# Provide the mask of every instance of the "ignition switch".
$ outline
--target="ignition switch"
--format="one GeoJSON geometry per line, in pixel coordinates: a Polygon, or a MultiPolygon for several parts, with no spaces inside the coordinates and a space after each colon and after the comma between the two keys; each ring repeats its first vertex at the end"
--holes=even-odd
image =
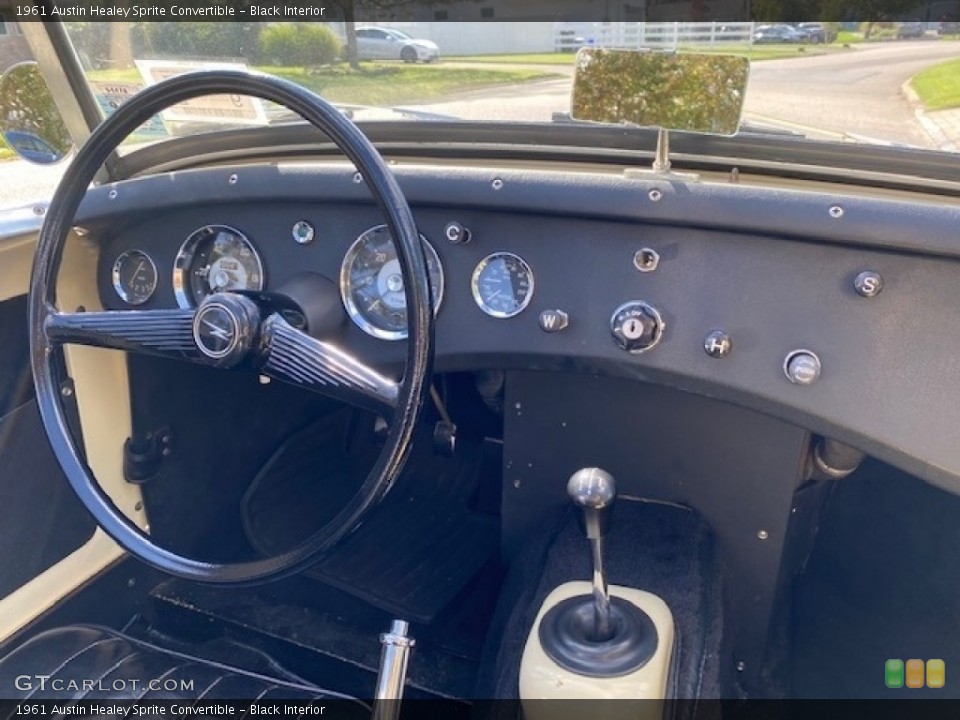
{"type": "Polygon", "coordinates": [[[658,310],[652,306],[642,301],[632,301],[622,305],[616,310],[611,318],[611,332],[614,339],[621,348],[631,353],[638,354],[650,349],[659,344],[664,328],[664,322],[658,310]]]}

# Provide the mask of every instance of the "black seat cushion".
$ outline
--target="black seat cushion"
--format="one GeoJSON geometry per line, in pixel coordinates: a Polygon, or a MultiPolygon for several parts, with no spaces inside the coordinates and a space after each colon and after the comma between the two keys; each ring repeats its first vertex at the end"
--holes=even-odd
{"type": "Polygon", "coordinates": [[[193,699],[212,700],[296,700],[308,702],[333,699],[349,700],[360,717],[369,715],[369,707],[354,698],[314,686],[247,671],[209,660],[165,649],[99,626],[75,625],[48,630],[31,638],[0,659],[0,686],[4,698],[21,700],[36,699],[87,700],[99,699],[148,701],[193,699]]]}

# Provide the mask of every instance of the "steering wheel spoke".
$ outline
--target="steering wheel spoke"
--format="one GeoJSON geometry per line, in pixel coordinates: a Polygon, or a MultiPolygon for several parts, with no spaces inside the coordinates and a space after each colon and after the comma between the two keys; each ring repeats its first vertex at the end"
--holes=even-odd
{"type": "Polygon", "coordinates": [[[187,309],[168,310],[83,312],[71,313],[50,312],[45,319],[44,328],[47,337],[53,344],[76,344],[194,360],[199,354],[193,336],[194,311],[187,309]]]}
{"type": "Polygon", "coordinates": [[[274,314],[263,323],[262,338],[267,348],[266,357],[261,369],[264,374],[308,388],[378,412],[391,411],[396,407],[400,384],[370,367],[335,345],[315,339],[291,326],[280,315],[274,314]]]}

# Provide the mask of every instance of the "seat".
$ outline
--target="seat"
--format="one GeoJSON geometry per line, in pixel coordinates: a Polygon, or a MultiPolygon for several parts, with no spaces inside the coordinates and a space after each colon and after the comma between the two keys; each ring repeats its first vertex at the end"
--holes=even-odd
{"type": "MultiPolygon", "coordinates": [[[[165,649],[104,627],[85,625],[74,625],[51,629],[36,635],[0,658],[0,685],[6,698],[20,700],[47,699],[70,700],[135,700],[140,702],[158,700],[296,700],[304,703],[333,699],[353,701],[359,716],[369,716],[370,707],[352,697],[310,685],[241,669],[210,660],[165,649]]],[[[280,670],[280,666],[271,661],[271,665],[280,670]]]]}

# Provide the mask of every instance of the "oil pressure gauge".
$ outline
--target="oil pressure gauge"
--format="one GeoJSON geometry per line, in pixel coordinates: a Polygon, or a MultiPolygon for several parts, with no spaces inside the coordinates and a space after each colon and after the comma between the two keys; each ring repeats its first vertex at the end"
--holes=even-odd
{"type": "Polygon", "coordinates": [[[157,269],[152,259],[145,252],[138,250],[129,250],[118,256],[114,263],[112,271],[112,283],[117,295],[129,305],[140,305],[146,302],[155,292],[157,285],[157,269]]]}
{"type": "Polygon", "coordinates": [[[476,266],[472,278],[471,288],[475,301],[482,311],[494,318],[510,318],[522,312],[528,305],[533,296],[534,278],[531,268],[520,256],[511,253],[500,252],[487,256],[476,266]]]}

